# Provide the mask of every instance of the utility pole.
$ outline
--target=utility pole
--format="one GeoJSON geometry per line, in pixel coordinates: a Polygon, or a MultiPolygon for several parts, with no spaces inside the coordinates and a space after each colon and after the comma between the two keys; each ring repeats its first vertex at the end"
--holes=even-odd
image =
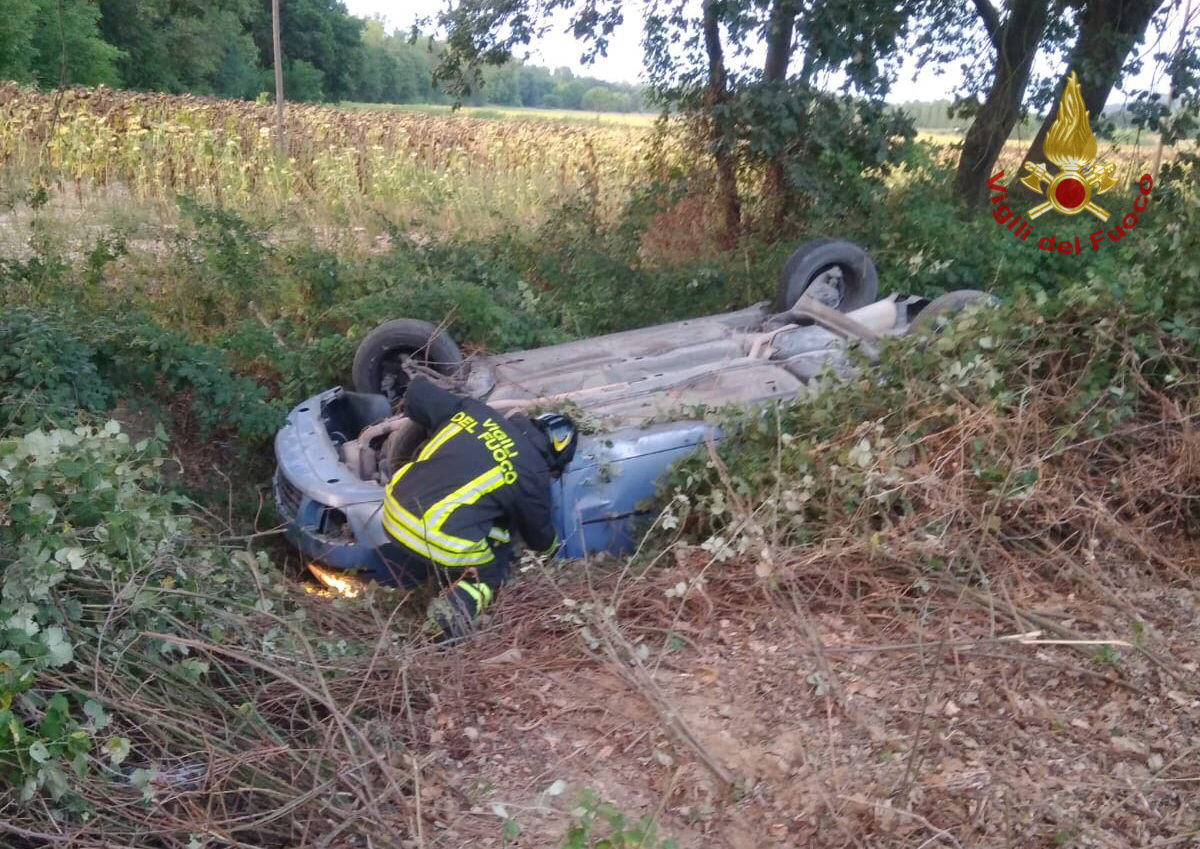
{"type": "Polygon", "coordinates": [[[276,141],[278,153],[283,156],[286,152],[286,148],[284,132],[284,99],[282,69],[282,59],[280,27],[280,0],[272,0],[272,26],[274,61],[274,70],[276,93],[276,141]]]}

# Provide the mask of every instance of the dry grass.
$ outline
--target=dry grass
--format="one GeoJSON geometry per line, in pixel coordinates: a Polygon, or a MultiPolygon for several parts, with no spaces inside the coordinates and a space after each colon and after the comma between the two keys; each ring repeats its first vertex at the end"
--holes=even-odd
{"type": "MultiPolygon", "coordinates": [[[[572,804],[543,794],[554,780],[597,790],[634,816],[653,816],[686,847],[1191,846],[1200,835],[1200,810],[1193,789],[1200,766],[1200,652],[1194,495],[1200,481],[1199,402],[1189,391],[1156,395],[1110,436],[1055,440],[1054,421],[1080,364],[1064,357],[1045,379],[1031,385],[1018,408],[1003,412],[960,404],[926,440],[927,459],[900,482],[920,509],[872,532],[851,516],[812,547],[774,545],[769,510],[731,487],[724,494],[737,527],[767,529],[750,556],[721,563],[699,547],[678,544],[645,569],[528,583],[509,592],[497,626],[426,678],[441,705],[471,705],[469,712],[433,711],[432,751],[443,785],[470,789],[485,775],[491,788],[465,802],[450,794],[437,804],[447,828],[432,845],[500,846],[492,801],[517,814],[533,845],[556,845],[572,804]],[[977,440],[1000,446],[1015,466],[1036,463],[1039,483],[1015,503],[981,498],[968,459],[977,440]]],[[[819,455],[836,457],[859,437],[848,429],[846,440],[817,447],[819,455]]]]}
{"type": "MultiPolygon", "coordinates": [[[[1200,652],[1194,493],[1200,485],[1199,396],[1190,377],[1166,393],[1147,389],[1132,414],[1107,436],[1064,436],[1057,421],[1089,354],[1044,352],[1043,372],[1014,405],[1000,409],[958,400],[923,439],[923,458],[895,482],[918,508],[880,524],[867,507],[828,527],[810,547],[780,544],[770,507],[730,487],[725,495],[735,528],[761,535],[745,556],[724,561],[680,540],[646,560],[536,568],[506,592],[481,634],[453,651],[436,651],[409,633],[405,597],[389,595],[344,606],[308,598],[303,629],[261,611],[236,620],[241,648],[182,627],[171,638],[211,666],[203,702],[169,700],[92,658],[82,658],[72,686],[142,719],[131,735],[157,768],[148,795],[101,772],[85,785],[98,815],[71,827],[38,810],[3,808],[0,830],[38,845],[128,847],[239,846],[501,847],[505,819],[516,820],[525,846],[560,846],[579,791],[589,787],[633,818],[651,817],[683,847],[1109,847],[1190,845],[1200,822],[1194,786],[1200,767],[1200,652]],[[1037,485],[1019,500],[982,496],[968,459],[980,441],[1038,472],[1037,485]],[[309,634],[364,642],[374,648],[354,657],[316,659],[309,634]]],[[[860,437],[854,424],[816,450],[833,458],[860,437]]],[[[874,458],[880,470],[895,468],[883,451],[874,458]]]]}
{"type": "MultiPolygon", "coordinates": [[[[1121,178],[1123,186],[1136,183],[1139,177],[1150,169],[1155,156],[1157,137],[1149,133],[1139,135],[1137,140],[1132,142],[1124,141],[1098,140],[1097,163],[1113,162],[1117,164],[1117,176],[1121,178]]],[[[931,145],[938,151],[941,162],[949,168],[957,164],[961,147],[961,136],[953,133],[933,132],[926,131],[919,134],[918,139],[931,145]]],[[[1007,176],[1023,174],[1022,166],[1029,147],[1030,139],[1013,139],[1006,142],[993,169],[993,173],[1003,170],[1007,176]]],[[[1163,160],[1170,163],[1175,157],[1178,149],[1167,146],[1163,152],[1163,160]]]]}

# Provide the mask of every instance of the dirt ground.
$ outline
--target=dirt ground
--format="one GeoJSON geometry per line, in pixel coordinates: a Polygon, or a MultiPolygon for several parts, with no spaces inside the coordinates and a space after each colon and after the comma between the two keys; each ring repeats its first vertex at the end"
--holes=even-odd
{"type": "MultiPolygon", "coordinates": [[[[591,790],[630,820],[655,817],[659,839],[670,837],[681,847],[1101,847],[1200,846],[1200,607],[1192,586],[1113,565],[1125,582],[1120,610],[1035,581],[991,588],[997,598],[1100,644],[1053,645],[1053,634],[1003,615],[1001,603],[907,587],[859,598],[831,581],[795,583],[789,591],[735,578],[753,568],[728,566],[678,597],[704,553],[692,548],[678,556],[679,566],[636,579],[614,576],[519,583],[507,592],[491,626],[470,644],[417,663],[430,699],[412,728],[427,753],[421,772],[421,834],[405,846],[560,847],[582,791],[591,790]],[[1145,617],[1140,627],[1128,620],[1130,609],[1145,617]]],[[[589,835],[594,842],[608,832],[599,825],[589,835]]]]}

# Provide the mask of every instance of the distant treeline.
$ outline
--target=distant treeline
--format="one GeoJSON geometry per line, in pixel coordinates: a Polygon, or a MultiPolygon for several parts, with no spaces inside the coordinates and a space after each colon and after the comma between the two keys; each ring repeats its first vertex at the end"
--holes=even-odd
{"type": "MultiPolygon", "coordinates": [[[[51,88],[61,83],[251,99],[274,91],[269,0],[0,0],[0,78],[51,88]]],[[[433,86],[432,77],[439,47],[427,38],[412,39],[409,34],[387,33],[381,21],[353,17],[339,0],[285,0],[280,4],[285,95],[299,101],[354,101],[374,103],[445,103],[453,99],[433,86]]],[[[514,63],[486,70],[483,84],[464,101],[473,105],[497,105],[627,112],[642,110],[642,92],[637,86],[575,76],[568,68],[550,69],[514,63]]]]}
{"type": "MultiPolygon", "coordinates": [[[[948,111],[953,102],[944,99],[933,101],[913,101],[897,104],[894,108],[908,114],[918,129],[957,131],[965,130],[971,119],[959,117],[949,118],[948,111]]],[[[1110,127],[1125,128],[1133,125],[1133,114],[1126,103],[1108,105],[1104,111],[1104,120],[1110,127]]],[[[1032,136],[1040,122],[1040,116],[1018,123],[1014,129],[1014,134],[1023,134],[1027,138],[1032,136]]],[[[1093,129],[1099,133],[1102,128],[1093,118],[1093,129]]]]}
{"type": "Polygon", "coordinates": [[[905,113],[912,119],[916,127],[921,129],[938,130],[962,130],[969,124],[969,119],[957,118],[952,119],[947,114],[952,102],[947,99],[927,102],[921,101],[904,102],[896,105],[896,109],[905,113]]]}

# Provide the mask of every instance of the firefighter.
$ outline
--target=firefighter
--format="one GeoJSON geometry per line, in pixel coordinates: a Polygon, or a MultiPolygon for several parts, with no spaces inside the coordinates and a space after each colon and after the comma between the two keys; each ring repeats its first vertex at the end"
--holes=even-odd
{"type": "Polygon", "coordinates": [[[397,584],[410,588],[434,575],[449,587],[431,604],[429,625],[437,641],[457,640],[471,632],[480,613],[492,602],[506,577],[513,553],[511,534],[514,530],[530,549],[551,555],[560,544],[551,517],[550,485],[572,459],[577,445],[576,427],[568,417],[550,412],[531,419],[518,413],[507,418],[476,399],[455,395],[419,375],[411,381],[404,396],[405,414],[431,435],[414,460],[401,467],[387,484],[382,523],[392,541],[380,553],[397,584]]]}

